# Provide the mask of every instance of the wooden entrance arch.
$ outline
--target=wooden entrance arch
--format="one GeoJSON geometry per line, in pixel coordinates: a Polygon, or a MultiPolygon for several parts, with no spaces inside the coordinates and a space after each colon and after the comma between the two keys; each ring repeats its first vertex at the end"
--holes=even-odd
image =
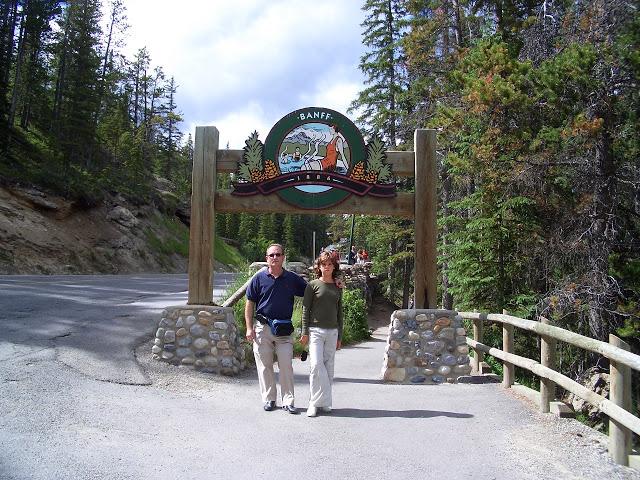
{"type": "Polygon", "coordinates": [[[188,281],[188,304],[208,305],[213,303],[213,264],[215,213],[274,213],[335,214],[357,214],[397,216],[415,219],[415,261],[414,288],[415,308],[436,308],[437,283],[436,248],[437,235],[436,218],[436,131],[429,129],[417,129],[414,134],[414,152],[387,151],[387,163],[391,165],[395,177],[415,177],[415,193],[398,192],[397,196],[392,198],[358,197],[352,195],[337,205],[317,210],[306,210],[288,204],[275,195],[248,197],[233,196],[228,191],[216,191],[216,173],[236,173],[244,150],[219,150],[219,131],[215,126],[196,127],[193,162],[188,281]]]}

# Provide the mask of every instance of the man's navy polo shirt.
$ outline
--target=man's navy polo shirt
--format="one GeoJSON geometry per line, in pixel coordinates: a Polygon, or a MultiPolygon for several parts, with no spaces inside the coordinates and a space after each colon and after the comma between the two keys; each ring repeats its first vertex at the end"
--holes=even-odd
{"type": "Polygon", "coordinates": [[[306,286],[306,281],[296,274],[285,269],[279,277],[275,278],[266,270],[260,272],[253,278],[248,287],[246,293],[246,297],[250,300],[256,303],[256,312],[273,319],[291,319],[293,311],[294,296],[303,297],[306,286]]]}

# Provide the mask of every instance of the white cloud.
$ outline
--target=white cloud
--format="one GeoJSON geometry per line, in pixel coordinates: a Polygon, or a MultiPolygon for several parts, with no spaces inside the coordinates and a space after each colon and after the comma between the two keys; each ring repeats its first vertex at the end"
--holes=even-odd
{"type": "Polygon", "coordinates": [[[220,131],[220,148],[226,148],[228,143],[230,149],[240,149],[244,147],[244,142],[254,130],[258,131],[260,140],[264,141],[271,126],[265,119],[265,112],[257,103],[251,103],[221,116],[212,118],[202,122],[197,122],[191,125],[193,131],[197,125],[215,126],[220,131]]]}
{"type": "Polygon", "coordinates": [[[324,106],[344,113],[361,88],[362,78],[357,66],[363,50],[360,24],[364,17],[358,0],[181,0],[178,9],[175,0],[126,0],[127,13],[130,30],[127,51],[130,58],[140,47],[147,46],[154,65],[162,66],[167,76],[174,76],[178,86],[177,101],[185,119],[183,130],[193,132],[195,125],[216,125],[221,133],[221,147],[226,145],[225,137],[233,148],[241,148],[249,134],[257,128],[263,140],[272,125],[288,112],[307,106],[324,106]]]}
{"type": "Polygon", "coordinates": [[[361,83],[351,82],[344,82],[340,83],[332,82],[322,82],[316,86],[316,90],[301,95],[301,100],[309,106],[327,106],[346,115],[347,110],[361,87],[361,83]]]}

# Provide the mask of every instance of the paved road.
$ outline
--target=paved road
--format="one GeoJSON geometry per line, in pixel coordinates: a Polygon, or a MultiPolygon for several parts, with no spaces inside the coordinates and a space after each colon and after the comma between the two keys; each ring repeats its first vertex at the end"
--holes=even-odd
{"type": "MultiPolygon", "coordinates": [[[[156,328],[161,310],[168,305],[184,305],[187,298],[187,275],[133,275],[75,276],[0,276],[0,318],[1,326],[0,361],[11,359],[55,346],[57,360],[94,378],[118,383],[145,384],[149,382],[132,355],[133,349],[156,328]]],[[[227,285],[231,284],[236,276],[232,273],[217,273],[214,277],[214,298],[221,298],[227,285]]]]}
{"type": "MultiPolygon", "coordinates": [[[[161,276],[91,277],[0,277],[0,476],[1,480],[53,479],[262,479],[283,478],[328,479],[390,478],[399,479],[592,479],[637,478],[633,471],[615,466],[608,461],[602,438],[576,422],[541,415],[497,385],[398,386],[378,382],[386,335],[385,329],[377,330],[372,341],[338,351],[333,414],[311,419],[278,411],[262,412],[255,372],[251,369],[234,379],[201,373],[150,360],[152,334],[163,306],[185,303],[185,276],[161,276]],[[138,340],[122,345],[122,337],[130,335],[138,340]]],[[[304,408],[308,402],[307,364],[295,359],[297,405],[304,408]]]]}

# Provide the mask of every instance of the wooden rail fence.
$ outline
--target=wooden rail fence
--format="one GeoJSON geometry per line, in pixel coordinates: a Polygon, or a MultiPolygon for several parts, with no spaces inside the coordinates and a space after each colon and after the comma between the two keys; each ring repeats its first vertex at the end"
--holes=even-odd
{"type": "Polygon", "coordinates": [[[575,394],[595,406],[610,418],[609,429],[609,454],[617,464],[628,465],[632,432],[640,436],[640,419],[631,413],[631,370],[640,371],[640,356],[630,352],[628,344],[611,334],[608,343],[577,334],[549,324],[545,318],[542,322],[528,320],[506,314],[491,314],[472,312],[460,312],[461,317],[473,321],[474,339],[467,338],[467,343],[475,352],[472,364],[474,371],[478,372],[485,353],[502,360],[504,365],[503,386],[507,388],[511,387],[514,379],[513,370],[516,365],[537,375],[541,379],[540,402],[540,412],[549,413],[550,403],[554,399],[556,384],[575,394]],[[602,355],[610,360],[610,400],[599,395],[555,370],[555,349],[558,340],[602,355]],[[513,354],[514,336],[514,327],[533,332],[541,337],[541,362],[513,354]],[[483,345],[483,322],[500,322],[503,327],[503,350],[483,345]]]}

